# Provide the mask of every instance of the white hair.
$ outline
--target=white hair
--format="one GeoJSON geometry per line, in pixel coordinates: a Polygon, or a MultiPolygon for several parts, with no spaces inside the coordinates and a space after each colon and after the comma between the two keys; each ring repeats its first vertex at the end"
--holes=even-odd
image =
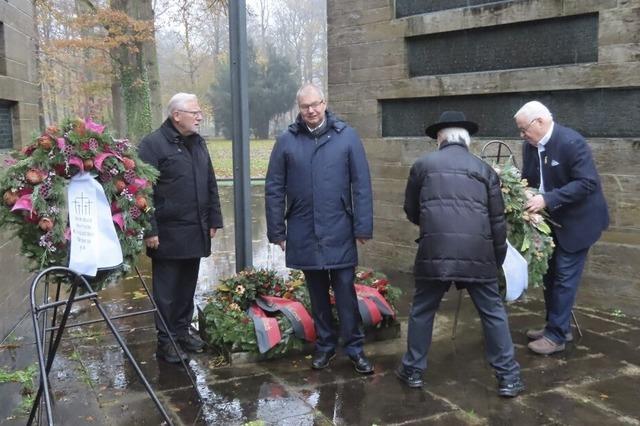
{"type": "Polygon", "coordinates": [[[515,114],[514,117],[515,118],[522,116],[526,119],[524,120],[530,122],[534,120],[539,118],[545,121],[552,121],[553,117],[550,111],[545,105],[538,101],[530,101],[522,106],[515,114]]]}
{"type": "Polygon", "coordinates": [[[470,137],[469,133],[466,129],[458,127],[446,127],[437,132],[437,137],[438,145],[446,141],[449,142],[457,142],[459,143],[464,142],[468,147],[470,144],[470,137]]]}
{"type": "Polygon", "coordinates": [[[314,90],[319,96],[323,101],[326,100],[323,90],[318,86],[315,84],[311,83],[307,83],[300,87],[296,94],[296,101],[304,94],[311,90],[314,90]]]}
{"type": "Polygon", "coordinates": [[[180,93],[173,95],[168,104],[166,111],[167,117],[171,117],[173,113],[178,110],[185,108],[185,104],[190,101],[197,101],[197,97],[195,94],[185,93],[180,93]]]}

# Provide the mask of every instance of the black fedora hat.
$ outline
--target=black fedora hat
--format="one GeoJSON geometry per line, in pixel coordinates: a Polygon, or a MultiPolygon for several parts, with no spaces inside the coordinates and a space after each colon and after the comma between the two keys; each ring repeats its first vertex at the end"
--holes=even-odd
{"type": "Polygon", "coordinates": [[[475,134],[479,128],[478,124],[467,120],[463,112],[455,111],[445,111],[440,115],[439,121],[429,126],[425,129],[425,133],[430,137],[437,140],[437,133],[444,128],[457,127],[466,129],[469,133],[471,135],[475,134]]]}

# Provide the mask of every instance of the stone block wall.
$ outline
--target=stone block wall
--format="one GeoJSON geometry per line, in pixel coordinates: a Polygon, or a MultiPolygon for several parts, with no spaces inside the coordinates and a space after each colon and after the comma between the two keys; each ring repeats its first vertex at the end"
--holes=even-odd
{"type": "MultiPolygon", "coordinates": [[[[0,1],[0,87],[0,152],[0,167],[4,167],[4,158],[9,148],[20,148],[30,144],[33,133],[39,132],[39,112],[38,99],[40,95],[35,65],[34,24],[33,2],[29,0],[0,1]]],[[[19,241],[8,233],[6,229],[0,229],[0,307],[0,341],[5,337],[28,309],[29,277],[25,265],[25,261],[19,254],[19,241]]]]}
{"type": "Polygon", "coordinates": [[[34,15],[33,2],[29,0],[14,0],[10,1],[0,1],[0,53],[0,103],[9,106],[11,117],[12,141],[13,147],[19,148],[29,144],[33,133],[39,131],[39,112],[38,99],[40,95],[39,86],[37,82],[35,53],[34,30],[34,15]]]}
{"type": "MultiPolygon", "coordinates": [[[[549,105],[558,122],[582,131],[588,138],[601,175],[611,217],[611,226],[590,253],[578,302],[640,315],[640,132],[640,0],[517,0],[490,2],[479,0],[442,1],[388,0],[328,0],[328,107],[352,124],[363,138],[371,166],[374,192],[375,239],[361,248],[361,263],[390,272],[410,273],[415,253],[416,228],[405,219],[402,205],[408,169],[419,154],[435,149],[435,143],[422,136],[422,129],[437,118],[443,109],[462,109],[484,129],[473,142],[476,153],[488,140],[499,139],[508,142],[520,162],[520,141],[511,117],[525,101],[538,98],[549,105]],[[559,38],[557,29],[565,24],[568,31],[559,38]]],[[[406,290],[411,291],[411,283],[402,283],[406,290]]]]}

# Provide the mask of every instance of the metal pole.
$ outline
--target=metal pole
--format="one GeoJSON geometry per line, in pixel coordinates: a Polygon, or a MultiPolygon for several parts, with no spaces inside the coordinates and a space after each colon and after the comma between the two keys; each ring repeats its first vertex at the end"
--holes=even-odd
{"type": "Polygon", "coordinates": [[[249,115],[247,65],[246,4],[245,0],[234,0],[229,3],[229,22],[230,54],[232,117],[233,180],[234,184],[235,251],[236,255],[236,273],[252,266],[251,213],[251,191],[249,161],[249,115]]]}

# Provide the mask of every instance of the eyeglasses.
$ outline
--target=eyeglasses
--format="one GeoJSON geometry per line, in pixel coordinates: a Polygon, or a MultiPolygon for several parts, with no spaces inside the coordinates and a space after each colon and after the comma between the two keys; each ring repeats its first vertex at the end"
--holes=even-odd
{"type": "Polygon", "coordinates": [[[310,108],[314,110],[316,110],[320,105],[324,103],[324,100],[319,100],[321,101],[317,101],[310,104],[299,104],[299,108],[301,111],[305,111],[309,109],[310,108]]]}
{"type": "Polygon", "coordinates": [[[178,111],[191,114],[194,117],[203,116],[203,112],[200,110],[190,111],[192,110],[178,110],[178,111]]]}
{"type": "Polygon", "coordinates": [[[521,133],[526,133],[532,125],[537,119],[538,118],[534,118],[534,119],[530,121],[528,125],[523,128],[518,128],[518,131],[521,133]]]}

